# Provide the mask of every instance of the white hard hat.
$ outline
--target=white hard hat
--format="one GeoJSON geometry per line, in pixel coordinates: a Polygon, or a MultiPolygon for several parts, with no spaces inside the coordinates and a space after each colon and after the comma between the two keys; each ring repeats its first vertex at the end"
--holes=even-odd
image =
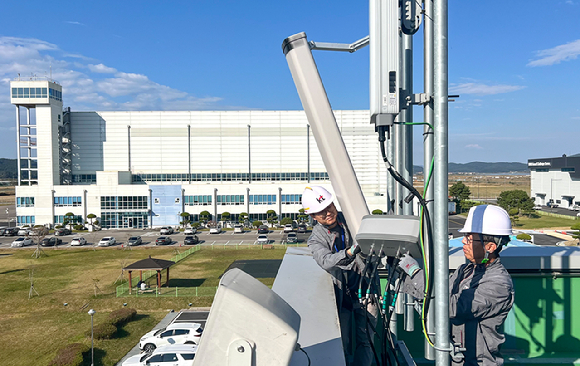
{"type": "Polygon", "coordinates": [[[502,207],[491,205],[481,205],[477,206],[471,207],[466,221],[464,227],[458,232],[467,233],[477,233],[485,235],[500,236],[512,235],[512,230],[511,221],[508,213],[502,207]]]}
{"type": "Polygon", "coordinates": [[[302,204],[303,208],[307,214],[312,214],[317,213],[323,210],[331,204],[333,200],[333,195],[328,191],[324,188],[319,186],[313,186],[311,187],[306,187],[302,195],[302,204]]]}

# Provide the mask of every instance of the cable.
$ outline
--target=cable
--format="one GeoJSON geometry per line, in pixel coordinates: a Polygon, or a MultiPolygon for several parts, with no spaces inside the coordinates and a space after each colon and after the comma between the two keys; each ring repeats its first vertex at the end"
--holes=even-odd
{"type": "Polygon", "coordinates": [[[311,361],[306,351],[300,346],[299,349],[301,351],[306,355],[308,362],[308,366],[312,365],[311,364],[311,361]]]}

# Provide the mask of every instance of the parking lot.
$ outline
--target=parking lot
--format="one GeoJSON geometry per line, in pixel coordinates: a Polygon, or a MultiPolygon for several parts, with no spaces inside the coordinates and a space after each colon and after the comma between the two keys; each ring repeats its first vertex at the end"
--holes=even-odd
{"type": "MultiPolygon", "coordinates": [[[[73,233],[72,235],[58,236],[62,240],[62,244],[57,247],[62,248],[71,248],[70,241],[75,237],[84,237],[88,243],[83,247],[95,247],[102,238],[107,237],[114,237],[117,243],[108,247],[113,248],[118,248],[125,247],[129,238],[133,236],[141,236],[142,240],[140,247],[155,247],[155,240],[160,236],[168,236],[172,239],[172,244],[163,246],[174,246],[176,247],[184,245],[184,239],[186,235],[182,233],[176,233],[169,235],[161,235],[159,230],[125,229],[112,229],[93,232],[73,233]]],[[[200,240],[200,245],[210,245],[214,244],[225,245],[243,245],[254,244],[258,236],[257,228],[251,230],[247,230],[243,233],[233,233],[233,231],[223,231],[218,234],[211,234],[207,231],[200,231],[196,234],[200,240]]],[[[268,234],[269,244],[282,244],[286,242],[287,234],[281,229],[271,230],[268,234]]],[[[10,248],[11,243],[19,236],[11,236],[7,237],[0,237],[0,248],[10,248]]],[[[298,241],[299,244],[305,244],[310,234],[310,230],[306,233],[297,233],[298,241]]],[[[20,248],[22,249],[31,248],[35,248],[35,245],[20,248]]],[[[79,248],[74,245],[72,248],[79,248]]],[[[48,235],[47,238],[54,235],[48,235]]]]}

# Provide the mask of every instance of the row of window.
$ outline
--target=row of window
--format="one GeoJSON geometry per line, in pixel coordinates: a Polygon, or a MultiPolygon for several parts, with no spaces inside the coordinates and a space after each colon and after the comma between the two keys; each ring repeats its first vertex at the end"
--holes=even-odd
{"type": "Polygon", "coordinates": [[[217,204],[220,205],[243,205],[244,203],[244,195],[217,195],[217,204]]]}
{"type": "MultiPolygon", "coordinates": [[[[191,174],[133,174],[132,179],[134,183],[150,182],[155,181],[179,181],[183,182],[194,181],[248,181],[249,173],[193,173],[191,174]]],[[[304,172],[291,172],[289,173],[251,173],[252,181],[308,181],[308,173],[304,172]]],[[[329,180],[327,172],[310,172],[310,180],[329,180]]]]}
{"type": "Polygon", "coordinates": [[[12,88],[12,98],[47,98],[47,88],[12,88]]]}
{"type": "Polygon", "coordinates": [[[52,99],[54,99],[62,102],[62,92],[55,89],[49,88],[49,97],[52,99]]]}
{"type": "Polygon", "coordinates": [[[34,197],[17,197],[17,207],[34,207],[34,203],[35,199],[34,197]]]}
{"type": "Polygon", "coordinates": [[[26,224],[33,225],[35,224],[35,216],[17,216],[17,223],[18,225],[22,225],[26,224]]]}
{"type": "Polygon", "coordinates": [[[300,194],[291,194],[285,195],[287,194],[282,194],[281,197],[281,203],[284,204],[300,204],[301,202],[302,195],[300,194]]]}
{"type": "Polygon", "coordinates": [[[147,196],[101,196],[101,209],[108,210],[139,210],[148,209],[148,201],[147,196]]]}
{"type": "Polygon", "coordinates": [[[212,196],[210,195],[195,195],[193,196],[184,196],[184,204],[188,206],[201,205],[211,205],[212,203],[212,196]]]}
{"type": "Polygon", "coordinates": [[[102,227],[107,228],[144,228],[149,226],[148,221],[148,214],[145,212],[105,212],[101,214],[101,223],[102,227]]]}
{"type": "Polygon", "coordinates": [[[90,184],[95,184],[96,182],[96,174],[80,174],[76,175],[72,175],[72,181],[73,183],[90,184]]]}
{"type": "MultiPolygon", "coordinates": [[[[575,168],[573,167],[565,167],[560,169],[561,172],[575,172],[575,168]]],[[[538,172],[548,172],[551,170],[548,168],[535,168],[535,171],[538,172]]]]}
{"type": "Polygon", "coordinates": [[[252,205],[269,205],[276,204],[276,195],[250,195],[249,198],[249,203],[252,205]]]}
{"type": "Polygon", "coordinates": [[[80,196],[70,196],[66,197],[54,197],[54,203],[55,207],[66,207],[68,206],[77,207],[82,205],[82,201],[80,196]]]}
{"type": "Polygon", "coordinates": [[[82,215],[67,216],[61,215],[55,215],[54,218],[54,223],[56,224],[60,224],[64,223],[65,219],[74,224],[80,223],[84,223],[82,215]]]}

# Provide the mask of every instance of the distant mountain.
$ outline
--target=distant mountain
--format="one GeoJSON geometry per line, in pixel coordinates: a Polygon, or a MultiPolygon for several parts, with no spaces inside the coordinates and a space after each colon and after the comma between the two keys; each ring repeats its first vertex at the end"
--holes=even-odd
{"type": "MultiPolygon", "coordinates": [[[[521,172],[529,172],[527,165],[528,164],[515,162],[472,162],[468,163],[449,163],[448,170],[449,173],[498,173],[521,172]]],[[[422,173],[424,167],[418,166],[414,166],[414,173],[422,173]]]]}
{"type": "Polygon", "coordinates": [[[0,179],[5,179],[10,178],[14,179],[17,178],[17,168],[16,159],[12,159],[0,158],[0,179]]]}

